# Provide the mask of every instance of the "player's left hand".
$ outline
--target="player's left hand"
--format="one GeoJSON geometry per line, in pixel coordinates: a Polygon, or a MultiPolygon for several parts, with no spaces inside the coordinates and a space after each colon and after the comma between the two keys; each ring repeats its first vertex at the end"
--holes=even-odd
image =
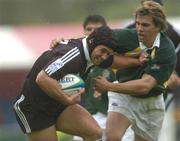
{"type": "Polygon", "coordinates": [[[95,88],[98,92],[102,93],[106,93],[108,91],[108,87],[110,83],[105,77],[101,76],[96,76],[98,77],[94,78],[95,82],[95,88]]]}

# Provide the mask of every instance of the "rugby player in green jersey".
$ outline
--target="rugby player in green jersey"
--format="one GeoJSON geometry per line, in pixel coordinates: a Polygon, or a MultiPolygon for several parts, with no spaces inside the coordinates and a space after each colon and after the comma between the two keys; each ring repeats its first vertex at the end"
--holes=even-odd
{"type": "Polygon", "coordinates": [[[163,97],[163,93],[165,89],[167,80],[168,80],[174,69],[176,64],[176,56],[174,46],[172,42],[169,39],[163,32],[166,28],[166,17],[163,11],[161,6],[157,3],[151,1],[143,2],[143,5],[137,9],[135,18],[136,24],[136,30],[131,29],[113,30],[119,39],[118,46],[119,44],[119,53],[123,54],[126,56],[136,56],[140,53],[144,54],[149,60],[144,65],[135,67],[124,68],[121,61],[123,61],[118,58],[118,54],[113,56],[113,62],[110,67],[115,67],[121,69],[118,73],[118,81],[114,83],[108,81],[103,77],[100,76],[95,79],[96,83],[96,89],[101,92],[109,91],[108,95],[109,97],[109,104],[107,126],[107,141],[117,141],[121,140],[127,128],[131,125],[135,133],[135,141],[157,141],[162,125],[163,120],[164,118],[165,106],[163,97]]]}

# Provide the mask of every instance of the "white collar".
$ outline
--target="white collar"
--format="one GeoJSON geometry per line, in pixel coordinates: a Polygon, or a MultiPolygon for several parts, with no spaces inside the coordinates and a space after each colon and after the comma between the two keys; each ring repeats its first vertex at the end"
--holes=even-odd
{"type": "Polygon", "coordinates": [[[145,45],[141,42],[139,42],[140,47],[142,50],[147,49],[151,49],[155,47],[159,48],[160,46],[160,35],[162,34],[158,33],[156,37],[152,47],[151,48],[147,48],[146,45],[145,45]]]}
{"type": "Polygon", "coordinates": [[[86,37],[82,39],[83,48],[85,56],[86,59],[88,63],[91,63],[91,61],[88,49],[87,40],[86,42],[87,37],[86,37]]]}

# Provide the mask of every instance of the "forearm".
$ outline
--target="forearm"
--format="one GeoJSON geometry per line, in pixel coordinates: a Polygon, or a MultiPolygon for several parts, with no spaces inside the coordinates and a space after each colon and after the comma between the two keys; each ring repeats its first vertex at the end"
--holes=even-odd
{"type": "Polygon", "coordinates": [[[41,89],[50,97],[64,104],[68,104],[69,100],[68,102],[68,98],[60,87],[61,86],[57,83],[59,82],[47,76],[46,75],[44,71],[41,71],[38,76],[36,80],[36,82],[41,89]]]}
{"type": "Polygon", "coordinates": [[[114,60],[112,65],[112,69],[113,68],[120,70],[122,69],[131,67],[136,66],[142,65],[142,64],[139,60],[138,58],[134,58],[121,55],[114,55],[114,60]]]}
{"type": "Polygon", "coordinates": [[[148,94],[149,90],[146,86],[147,85],[145,85],[141,83],[139,84],[138,80],[134,80],[130,81],[122,83],[111,83],[107,88],[108,91],[113,91],[125,94],[132,95],[144,95],[148,94]]]}
{"type": "Polygon", "coordinates": [[[144,95],[148,94],[151,89],[157,84],[156,80],[150,76],[148,76],[146,77],[141,79],[133,80],[121,83],[111,83],[108,85],[107,86],[108,91],[115,91],[117,92],[126,94],[131,95],[144,95]]]}

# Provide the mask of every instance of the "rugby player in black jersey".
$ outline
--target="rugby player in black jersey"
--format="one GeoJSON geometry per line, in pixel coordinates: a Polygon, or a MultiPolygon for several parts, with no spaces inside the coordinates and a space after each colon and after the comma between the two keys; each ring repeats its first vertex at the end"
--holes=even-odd
{"type": "MultiPolygon", "coordinates": [[[[69,134],[81,136],[84,140],[89,141],[101,140],[102,133],[100,127],[94,119],[84,108],[79,105],[81,94],[84,94],[84,89],[75,94],[69,96],[64,93],[59,84],[58,80],[67,74],[71,74],[82,75],[87,69],[92,59],[92,63],[105,67],[111,66],[113,61],[113,53],[117,51],[117,42],[113,32],[109,27],[102,27],[93,32],[88,38],[71,39],[63,41],[54,48],[50,50],[45,51],[35,62],[25,80],[22,90],[16,100],[14,104],[14,109],[16,116],[18,122],[23,132],[26,134],[29,141],[58,141],[56,131],[62,131],[69,134]]],[[[133,62],[139,63],[136,58],[132,61],[133,62]]]]}

